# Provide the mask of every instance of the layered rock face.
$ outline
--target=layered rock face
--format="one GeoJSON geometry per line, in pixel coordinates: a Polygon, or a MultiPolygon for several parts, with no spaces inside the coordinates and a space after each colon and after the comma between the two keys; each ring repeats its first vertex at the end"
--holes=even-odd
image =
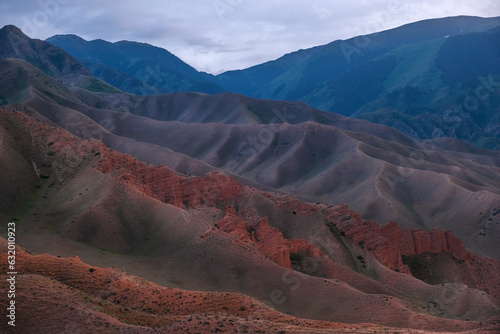
{"type": "Polygon", "coordinates": [[[483,290],[498,298],[500,294],[500,265],[498,260],[479,256],[468,252],[461,240],[453,235],[452,231],[444,231],[437,229],[426,231],[418,229],[403,229],[395,222],[391,222],[384,226],[378,224],[372,221],[363,220],[358,213],[350,210],[347,205],[343,204],[338,206],[327,209],[327,221],[330,228],[339,230],[341,234],[350,238],[356,243],[367,251],[372,253],[379,261],[390,269],[410,275],[415,274],[403,259],[414,259],[418,267],[430,268],[437,265],[437,272],[433,272],[433,284],[438,282],[442,283],[454,281],[458,281],[472,287],[483,290]],[[441,268],[446,263],[449,273],[445,269],[441,268]]]}
{"type": "Polygon", "coordinates": [[[374,222],[361,219],[360,215],[352,211],[345,205],[341,205],[328,210],[328,221],[335,227],[344,233],[354,241],[373,253],[384,265],[394,270],[409,274],[410,270],[407,265],[402,262],[402,255],[408,256],[429,253],[440,253],[445,252],[460,260],[471,260],[472,256],[465,248],[462,241],[454,236],[451,231],[443,231],[439,229],[435,229],[428,231],[423,231],[419,229],[410,230],[401,228],[396,222],[390,222],[389,224],[382,226],[374,222]]]}
{"type": "Polygon", "coordinates": [[[151,166],[141,162],[129,155],[125,155],[109,149],[102,145],[99,150],[102,153],[96,168],[103,173],[116,173],[119,178],[125,182],[133,186],[140,191],[163,202],[182,208],[198,208],[202,206],[216,206],[217,201],[225,202],[230,200],[242,193],[243,186],[230,177],[217,172],[210,173],[200,177],[188,177],[177,175],[165,166],[151,166]]]}
{"type": "MultiPolygon", "coordinates": [[[[267,217],[263,217],[255,223],[251,224],[240,218],[233,207],[228,206],[224,217],[215,226],[218,230],[228,234],[233,237],[236,242],[251,249],[257,250],[277,264],[288,269],[294,269],[292,261],[297,258],[309,257],[318,261],[323,261],[330,262],[322,250],[303,239],[286,239],[280,231],[270,225],[267,217]]],[[[204,235],[208,235],[213,231],[209,231],[204,235]]]]}

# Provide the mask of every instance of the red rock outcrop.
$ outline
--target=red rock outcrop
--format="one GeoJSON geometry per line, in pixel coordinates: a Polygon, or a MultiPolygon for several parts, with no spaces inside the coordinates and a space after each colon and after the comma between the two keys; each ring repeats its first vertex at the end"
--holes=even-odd
{"type": "Polygon", "coordinates": [[[256,241],[254,237],[251,233],[251,229],[248,223],[238,216],[236,212],[232,206],[227,206],[226,209],[225,215],[216,225],[217,229],[235,237],[234,241],[242,245],[252,247],[255,245],[256,241]]]}
{"type": "Polygon", "coordinates": [[[216,225],[217,229],[235,237],[234,241],[248,247],[253,247],[270,259],[281,266],[289,269],[293,269],[292,260],[292,255],[303,252],[306,256],[316,260],[319,263],[323,263],[327,260],[330,261],[320,249],[303,239],[286,239],[280,231],[270,225],[267,217],[263,217],[253,224],[250,224],[239,217],[233,207],[227,206],[225,215],[216,225]]]}
{"type": "Polygon", "coordinates": [[[284,238],[281,232],[269,225],[268,217],[263,217],[254,227],[253,235],[256,241],[258,249],[268,257],[278,264],[286,268],[292,269],[290,257],[291,254],[290,241],[284,238]]]}
{"type": "Polygon", "coordinates": [[[101,156],[97,164],[97,169],[104,173],[119,173],[119,178],[128,183],[140,191],[161,201],[182,208],[198,208],[202,206],[215,206],[217,201],[225,202],[231,200],[242,192],[243,186],[230,177],[217,172],[210,173],[199,177],[185,177],[174,173],[166,167],[162,166],[152,166],[142,162],[134,158],[129,155],[125,155],[109,149],[102,145],[99,150],[101,156]]]}
{"type": "Polygon", "coordinates": [[[142,193],[166,203],[182,208],[197,208],[203,206],[215,206],[217,202],[229,201],[242,192],[243,186],[230,177],[216,172],[207,174],[200,177],[188,177],[176,174],[166,167],[162,166],[153,166],[142,162],[129,155],[120,153],[105,146],[100,140],[82,140],[61,129],[45,125],[39,122],[23,113],[6,111],[1,112],[9,115],[5,119],[18,125],[21,130],[28,132],[26,138],[32,137],[33,151],[41,155],[40,159],[47,159],[47,155],[42,153],[49,152],[52,159],[57,161],[58,157],[66,162],[74,159],[79,165],[85,156],[90,160],[95,160],[95,168],[102,173],[114,173],[117,179],[121,180],[142,193]]]}
{"type": "Polygon", "coordinates": [[[402,262],[402,255],[416,255],[426,253],[437,253],[446,252],[452,255],[457,259],[468,261],[472,259],[472,256],[465,248],[462,241],[454,236],[451,231],[443,231],[439,229],[435,229],[428,231],[424,231],[417,229],[410,230],[401,228],[397,223],[391,222],[383,226],[371,221],[362,220],[359,214],[352,211],[344,204],[327,210],[328,217],[328,221],[358,244],[362,244],[364,248],[373,253],[383,264],[391,269],[410,274],[410,269],[402,262]]]}

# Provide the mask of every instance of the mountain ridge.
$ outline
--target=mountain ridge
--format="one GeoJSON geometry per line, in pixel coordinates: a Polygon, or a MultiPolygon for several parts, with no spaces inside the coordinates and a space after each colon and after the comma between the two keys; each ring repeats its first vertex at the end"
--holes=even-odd
{"type": "Polygon", "coordinates": [[[483,18],[463,16],[420,21],[385,31],[332,42],[320,47],[320,51],[312,49],[310,57],[289,67],[273,79],[265,77],[272,67],[281,68],[288,55],[265,64],[234,72],[221,73],[218,77],[232,84],[233,90],[258,98],[303,101],[316,108],[365,119],[393,127],[415,138],[424,139],[447,136],[456,138],[487,148],[496,148],[500,144],[495,126],[498,115],[498,78],[500,71],[498,64],[498,50],[495,46],[498,35],[499,18],[483,18]],[[451,41],[466,39],[475,41],[468,43],[461,42],[458,53],[451,51],[451,41]],[[450,75],[462,74],[462,68],[468,68],[469,74],[458,81],[449,82],[450,75]],[[456,64],[453,54],[460,54],[459,59],[466,59],[468,63],[453,67],[447,64],[456,64]],[[243,78],[247,84],[256,83],[254,87],[238,88],[237,81],[243,78]],[[414,47],[410,54],[402,52],[404,47],[414,47]],[[483,91],[481,98],[476,96],[474,89],[483,91]],[[484,93],[484,81],[489,92],[484,93]],[[470,108],[463,100],[472,102],[470,108]],[[471,77],[478,80],[471,84],[471,77]],[[266,79],[259,82],[259,75],[266,79]]]}
{"type": "Polygon", "coordinates": [[[54,76],[60,76],[68,74],[76,74],[91,75],[90,71],[75,58],[65,51],[47,42],[32,39],[27,36],[18,28],[12,25],[5,25],[0,31],[0,43],[3,47],[0,51],[0,58],[18,58],[33,64],[39,68],[47,74],[54,76]]]}
{"type": "MultiPolygon", "coordinates": [[[[318,201],[331,204],[347,203],[366,218],[384,222],[395,220],[405,227],[418,227],[428,229],[440,226],[453,230],[456,235],[466,239],[467,247],[490,256],[498,254],[494,240],[499,232],[498,223],[493,215],[499,194],[498,167],[500,163],[497,151],[477,150],[454,141],[418,142],[390,128],[311,109],[300,103],[256,100],[228,93],[220,95],[206,95],[190,93],[177,93],[173,95],[140,98],[143,108],[127,104],[127,95],[120,93],[99,95],[109,102],[121,101],[121,106],[141,114],[143,109],[147,113],[143,116],[92,107],[75,97],[72,102],[51,101],[52,92],[49,96],[38,93],[22,103],[28,108],[30,114],[67,129],[82,138],[98,138],[111,147],[151,163],[164,164],[177,171],[199,175],[208,171],[225,170],[247,182],[263,189],[274,188],[278,191],[295,195],[307,201],[318,201]],[[166,108],[176,112],[154,115],[160,110],[164,110],[162,98],[172,104],[166,108]],[[448,147],[452,143],[453,152],[440,148],[435,143],[448,147]],[[228,109],[224,113],[220,106],[227,104],[228,109]],[[433,180],[422,183],[419,178],[433,180]],[[185,119],[196,123],[178,122],[185,119]],[[319,124],[311,121],[322,121],[327,124],[319,124]]],[[[72,87],[73,92],[80,92],[82,88],[72,87]]],[[[51,90],[40,88],[38,92],[51,90]]]]}
{"type": "MultiPolygon", "coordinates": [[[[393,127],[416,139],[429,139],[443,137],[453,137],[484,148],[493,149],[500,147],[500,131],[497,125],[500,113],[498,92],[500,73],[497,60],[500,52],[495,46],[500,34],[500,17],[485,18],[466,16],[457,16],[419,21],[388,30],[331,42],[327,44],[286,54],[276,59],[241,70],[230,71],[214,76],[205,76],[197,83],[188,78],[171,80],[165,77],[166,73],[158,62],[144,63],[132,66],[122,55],[104,64],[86,58],[92,58],[92,48],[79,47],[79,52],[63,35],[47,39],[65,48],[91,67],[96,76],[125,91],[141,95],[148,95],[182,90],[199,91],[212,94],[229,91],[256,98],[289,101],[301,101],[319,109],[363,119],[393,127]],[[468,68],[467,76],[462,68],[468,68]]],[[[100,41],[105,46],[123,43],[154,50],[159,48],[134,42],[120,42],[112,43],[100,41]]]]}
{"type": "Polygon", "coordinates": [[[165,49],[144,43],[127,41],[109,42],[99,39],[88,41],[75,35],[56,35],[46,40],[55,45],[66,49],[73,54],[90,68],[95,76],[106,81],[120,89],[140,95],[147,95],[177,91],[198,91],[211,93],[224,91],[217,84],[213,76],[203,72],[199,72],[165,49]],[[123,80],[115,80],[114,78],[124,76],[128,78],[124,85],[123,80]],[[134,85],[128,86],[133,83],[134,79],[139,81],[134,85]]]}

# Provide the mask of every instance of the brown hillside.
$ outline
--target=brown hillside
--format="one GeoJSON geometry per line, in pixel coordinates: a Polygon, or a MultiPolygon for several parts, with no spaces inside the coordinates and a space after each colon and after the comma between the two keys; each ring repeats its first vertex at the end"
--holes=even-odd
{"type": "MultiPolygon", "coordinates": [[[[495,278],[498,261],[464,253],[462,258],[455,258],[454,247],[432,247],[423,252],[402,252],[400,242],[386,240],[385,229],[364,221],[344,206],[334,207],[304,203],[288,196],[265,192],[241,185],[229,176],[214,172],[200,177],[179,175],[162,166],[151,166],[106,147],[96,140],[81,140],[58,128],[47,126],[21,113],[1,111],[0,121],[3,137],[1,152],[17,152],[16,159],[1,160],[4,165],[30,166],[32,170],[10,167],[9,177],[13,178],[23,170],[36,178],[18,178],[20,187],[32,190],[30,194],[9,193],[15,203],[27,203],[24,208],[7,216],[2,211],[2,219],[18,218],[18,243],[37,253],[48,253],[69,257],[77,255],[85,261],[101,267],[117,267],[165,287],[240,293],[255,298],[279,311],[301,318],[356,324],[367,323],[393,327],[435,331],[441,330],[477,330],[497,324],[499,306],[495,278]],[[393,253],[398,251],[411,270],[418,263],[428,264],[442,281],[430,283],[420,270],[408,274],[395,272],[375,248],[366,247],[385,244],[393,253]],[[438,262],[442,262],[460,274],[451,281],[448,273],[439,271],[438,262]],[[432,257],[429,261],[417,257],[428,254],[432,257]],[[367,239],[363,245],[357,235],[367,239]]],[[[61,272],[48,266],[44,272],[61,272]]]]}

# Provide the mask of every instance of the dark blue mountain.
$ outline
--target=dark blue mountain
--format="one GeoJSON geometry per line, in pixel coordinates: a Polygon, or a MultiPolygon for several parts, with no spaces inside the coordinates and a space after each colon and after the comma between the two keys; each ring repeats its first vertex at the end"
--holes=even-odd
{"type": "Polygon", "coordinates": [[[65,51],[49,43],[36,39],[32,39],[27,36],[18,28],[12,25],[5,25],[0,31],[0,59],[14,58],[23,60],[37,67],[48,75],[56,77],[64,75],[91,75],[90,71],[76,59],[65,51]]]}
{"type": "Polygon", "coordinates": [[[209,74],[196,70],[171,53],[164,49],[143,43],[124,41],[112,43],[100,39],[91,41],[87,41],[75,35],[57,35],[47,39],[47,41],[65,50],[78,59],[90,69],[95,76],[122,90],[139,95],[145,95],[181,91],[195,91],[207,93],[218,93],[225,90],[217,82],[217,78],[209,74]]]}
{"type": "Polygon", "coordinates": [[[486,18],[461,16],[420,21],[378,33],[335,41],[329,44],[287,54],[276,60],[242,70],[225,72],[217,76],[227,90],[258,98],[306,102],[313,107],[347,116],[362,118],[394,127],[414,137],[424,139],[444,136],[458,138],[487,148],[500,148],[500,109],[498,89],[500,82],[500,17],[486,18]]]}

